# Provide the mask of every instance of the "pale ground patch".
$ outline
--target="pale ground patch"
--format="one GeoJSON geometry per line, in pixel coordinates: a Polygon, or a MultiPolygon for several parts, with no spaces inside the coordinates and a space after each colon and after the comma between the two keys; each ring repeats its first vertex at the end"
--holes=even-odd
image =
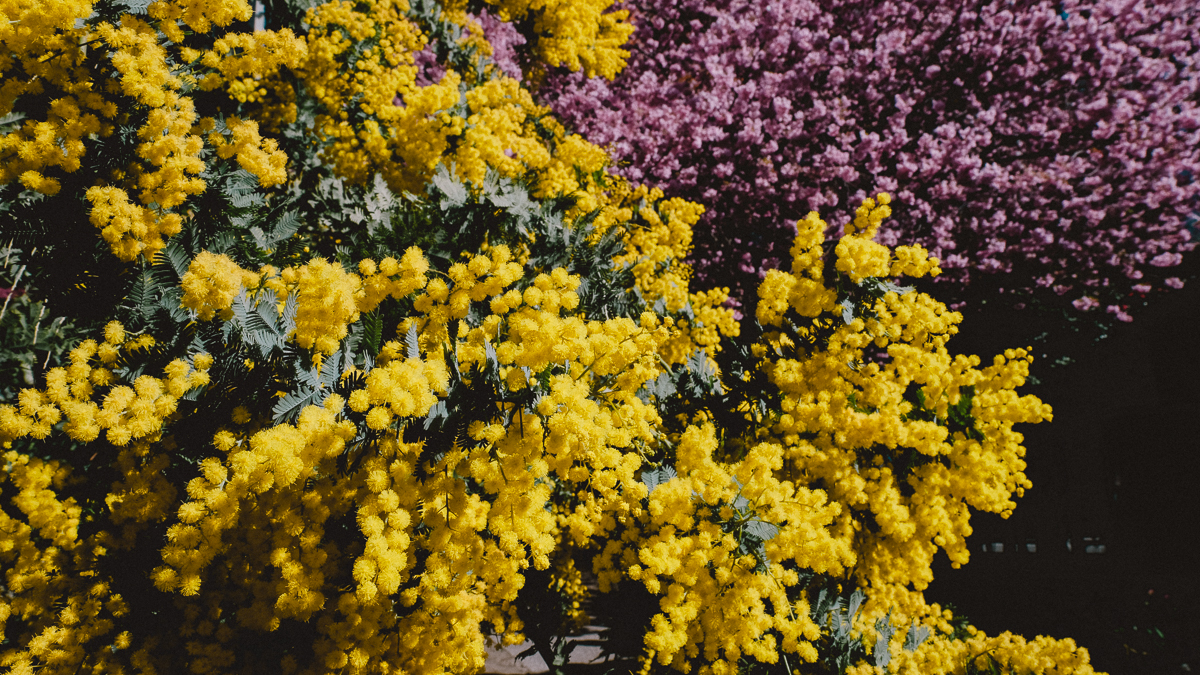
{"type": "MultiPolygon", "coordinates": [[[[519,660],[516,656],[532,646],[532,642],[528,641],[518,645],[503,646],[489,637],[487,651],[487,659],[484,672],[490,675],[534,675],[548,672],[548,666],[539,654],[535,654],[519,660]]],[[[570,660],[571,664],[592,664],[599,666],[604,663],[599,646],[579,645],[572,651],[570,660]]],[[[585,626],[583,634],[567,638],[572,641],[588,641],[598,639],[598,626],[585,626]]]]}

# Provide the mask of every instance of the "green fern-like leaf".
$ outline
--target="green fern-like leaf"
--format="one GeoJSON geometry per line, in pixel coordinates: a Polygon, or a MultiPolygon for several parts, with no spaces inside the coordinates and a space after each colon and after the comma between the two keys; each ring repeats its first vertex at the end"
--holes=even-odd
{"type": "Polygon", "coordinates": [[[313,389],[305,389],[300,391],[290,392],[277,402],[272,411],[275,424],[295,421],[303,409],[310,405],[316,405],[320,403],[318,390],[313,389]]]}

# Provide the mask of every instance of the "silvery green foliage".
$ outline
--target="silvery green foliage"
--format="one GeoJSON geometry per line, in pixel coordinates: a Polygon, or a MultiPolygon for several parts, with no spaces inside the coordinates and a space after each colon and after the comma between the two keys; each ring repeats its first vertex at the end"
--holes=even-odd
{"type": "Polygon", "coordinates": [[[914,623],[907,632],[903,648],[908,651],[914,651],[930,637],[931,633],[929,628],[925,626],[920,626],[914,623]]]}
{"type": "Polygon", "coordinates": [[[811,606],[811,614],[814,620],[827,631],[821,637],[826,649],[818,649],[823,653],[822,664],[832,672],[841,673],[849,666],[867,658],[866,650],[861,640],[852,636],[855,621],[866,596],[862,589],[856,589],[847,595],[843,595],[826,588],[820,588],[811,606]]]}
{"type": "Polygon", "coordinates": [[[641,472],[641,476],[642,482],[646,484],[648,492],[652,494],[655,489],[660,485],[676,477],[677,473],[674,468],[667,466],[647,469],[641,472]]]}
{"type": "MultiPolygon", "coordinates": [[[[829,672],[842,673],[847,667],[864,661],[885,670],[891,660],[889,644],[900,628],[893,623],[890,613],[874,622],[875,637],[869,652],[863,636],[853,637],[857,617],[867,595],[860,589],[855,589],[847,595],[824,587],[818,591],[810,606],[813,619],[827,631],[821,638],[829,652],[820,662],[829,672]]],[[[930,628],[914,623],[905,634],[904,650],[913,652],[930,636],[930,628]]]]}

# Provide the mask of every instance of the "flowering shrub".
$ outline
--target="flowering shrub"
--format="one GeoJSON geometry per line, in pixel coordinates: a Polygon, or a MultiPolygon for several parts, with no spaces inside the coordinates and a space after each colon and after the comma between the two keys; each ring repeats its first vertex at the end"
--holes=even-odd
{"type": "MultiPolygon", "coordinates": [[[[921,246],[891,248],[875,240],[892,207],[887,193],[865,200],[835,245],[815,211],[798,223],[790,271],[772,271],[760,287],[756,321],[736,322],[721,289],[693,290],[686,256],[701,206],[608,174],[605,152],[566,131],[493,61],[479,25],[460,3],[340,1],[281,12],[272,31],[238,32],[251,10],[239,0],[27,4],[0,0],[4,113],[19,118],[1,139],[5,230],[17,233],[30,278],[54,282],[54,306],[77,317],[83,334],[64,360],[0,403],[0,666],[14,673],[138,672],[471,673],[484,667],[484,635],[532,641],[559,673],[588,594],[650,611],[624,617],[638,640],[608,649],[641,659],[643,672],[964,672],[1091,673],[1087,653],[1069,640],[984,635],[922,598],[938,550],[964,564],[971,509],[1007,514],[1028,484],[1018,425],[1050,419],[1049,407],[1016,391],[1029,372],[1026,350],[1010,350],[986,364],[946,349],[962,315],[895,280],[941,272],[921,246]],[[420,81],[416,53],[435,58],[441,76],[420,81]]],[[[499,19],[518,25],[540,63],[615,73],[629,25],[605,3],[530,3],[494,2],[499,19]]]]}
{"type": "Polygon", "coordinates": [[[892,192],[909,207],[880,236],[883,243],[919,242],[941,261],[951,299],[983,298],[1006,292],[1014,305],[1030,299],[1129,320],[1130,296],[1183,285],[1172,269],[1194,245],[1200,169],[1200,19],[1190,1],[1138,2],[1095,0],[957,4],[938,2],[627,0],[637,26],[630,65],[614,82],[567,73],[551,77],[539,93],[570,126],[611,151],[622,176],[659,183],[667,194],[695,200],[709,208],[697,230],[693,261],[699,278],[736,284],[735,295],[748,304],[764,271],[786,263],[793,222],[810,209],[851,208],[878,189],[892,192]]]}

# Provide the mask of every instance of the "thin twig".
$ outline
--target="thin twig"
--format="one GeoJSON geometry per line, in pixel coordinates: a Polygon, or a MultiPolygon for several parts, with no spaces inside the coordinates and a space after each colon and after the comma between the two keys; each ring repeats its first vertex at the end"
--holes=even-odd
{"type": "Polygon", "coordinates": [[[7,309],[8,305],[11,300],[12,296],[15,292],[21,278],[27,266],[23,265],[18,271],[9,294],[5,299],[4,305],[0,310],[0,321],[2,321],[7,309]]]}
{"type": "Polygon", "coordinates": [[[35,323],[35,327],[33,337],[31,342],[31,346],[36,345],[39,331],[40,327],[40,322],[44,315],[45,311],[45,303],[42,303],[40,308],[39,315],[35,323]]]}

